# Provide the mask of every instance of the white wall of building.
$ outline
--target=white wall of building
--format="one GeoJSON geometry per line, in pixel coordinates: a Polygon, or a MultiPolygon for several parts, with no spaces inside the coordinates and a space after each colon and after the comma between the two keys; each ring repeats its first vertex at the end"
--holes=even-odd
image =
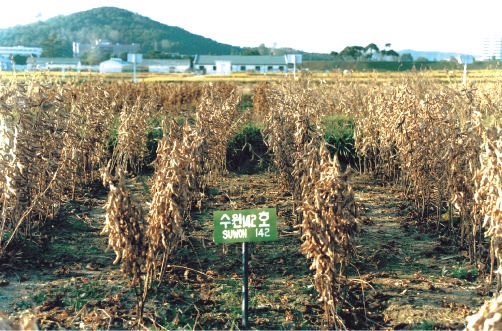
{"type": "Polygon", "coordinates": [[[502,59],[502,36],[498,35],[495,35],[487,37],[484,39],[483,50],[483,55],[482,59],[485,60],[497,59],[498,60],[502,59]]]}
{"type": "Polygon", "coordinates": [[[190,69],[190,65],[186,65],[184,66],[180,65],[174,66],[154,65],[149,65],[148,67],[148,71],[154,73],[181,73],[186,72],[190,69]]]}
{"type": "Polygon", "coordinates": [[[124,68],[124,63],[121,59],[113,58],[111,59],[100,63],[99,68],[99,72],[102,73],[113,73],[122,72],[123,66],[124,68]]]}

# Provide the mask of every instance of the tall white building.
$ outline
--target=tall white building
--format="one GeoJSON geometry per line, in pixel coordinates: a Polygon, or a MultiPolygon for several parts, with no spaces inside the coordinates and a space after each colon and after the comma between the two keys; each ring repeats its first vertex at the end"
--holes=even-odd
{"type": "Polygon", "coordinates": [[[488,37],[487,36],[484,40],[483,49],[483,54],[482,56],[483,60],[489,60],[494,59],[501,60],[502,58],[502,36],[500,35],[493,35],[488,37]]]}

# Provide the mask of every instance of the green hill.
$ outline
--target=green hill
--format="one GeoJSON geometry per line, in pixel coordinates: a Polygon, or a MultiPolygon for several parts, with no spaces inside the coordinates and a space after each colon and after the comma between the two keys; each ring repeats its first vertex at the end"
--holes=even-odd
{"type": "Polygon", "coordinates": [[[72,46],[73,42],[84,44],[95,44],[97,40],[105,40],[112,44],[139,44],[138,52],[147,55],[169,53],[188,55],[199,54],[211,54],[215,55],[230,54],[241,54],[242,48],[220,43],[211,39],[191,33],[179,27],[169,26],[123,9],[112,7],[102,7],[64,16],[58,16],[44,21],[21,26],[17,26],[0,30],[0,46],[15,46],[20,45],[34,47],[42,47],[44,52],[43,56],[57,56],[64,57],[73,55],[72,46]]]}

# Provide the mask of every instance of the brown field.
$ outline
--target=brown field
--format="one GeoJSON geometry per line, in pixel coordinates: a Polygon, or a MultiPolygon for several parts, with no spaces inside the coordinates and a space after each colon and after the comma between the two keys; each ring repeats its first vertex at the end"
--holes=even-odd
{"type": "MultiPolygon", "coordinates": [[[[312,72],[299,70],[296,74],[291,72],[287,74],[269,73],[265,74],[248,72],[246,73],[235,73],[228,75],[202,75],[191,73],[183,73],[159,74],[140,72],[136,72],[136,77],[139,82],[199,82],[222,81],[230,81],[248,83],[252,83],[268,81],[288,80],[293,77],[316,80],[322,80],[328,82],[337,82],[341,80],[372,81],[392,81],[398,79],[404,79],[417,76],[443,83],[461,84],[463,80],[463,70],[440,70],[392,72],[352,72],[348,74],[341,71],[325,72],[312,72]]],[[[69,81],[87,80],[122,81],[133,80],[133,73],[112,73],[104,74],[96,72],[73,72],[69,71],[61,72],[20,72],[16,73],[0,71],[0,79],[15,79],[23,81],[33,77],[69,81]]],[[[497,69],[486,69],[484,70],[468,70],[467,75],[467,82],[486,83],[495,83],[501,80],[502,71],[497,69]]]]}
{"type": "Polygon", "coordinates": [[[28,328],[32,322],[42,329],[241,329],[241,245],[213,243],[213,211],[276,207],[278,219],[278,240],[250,244],[248,329],[465,329],[472,314],[469,327],[476,330],[490,314],[481,306],[499,291],[495,273],[501,257],[498,249],[501,199],[501,88],[498,71],[469,71],[467,86],[462,85],[462,72],[350,73],[302,73],[283,75],[240,74],[225,76],[167,75],[137,74],[138,83],[132,83],[132,74],[65,73],[63,81],[60,73],[0,73],[0,201],[2,205],[0,232],[0,328],[28,328]],[[229,170],[235,163],[243,167],[229,170]]]}

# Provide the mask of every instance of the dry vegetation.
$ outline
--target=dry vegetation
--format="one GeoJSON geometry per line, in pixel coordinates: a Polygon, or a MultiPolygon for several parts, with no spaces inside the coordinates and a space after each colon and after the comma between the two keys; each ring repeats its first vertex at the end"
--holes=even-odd
{"type": "MultiPolygon", "coordinates": [[[[298,251],[311,261],[314,286],[322,314],[309,328],[346,328],[356,324],[346,320],[348,279],[347,269],[355,253],[354,242],[362,225],[350,178],[362,172],[401,190],[412,207],[410,211],[425,231],[459,247],[490,286],[492,277],[501,279],[501,178],[502,156],[501,127],[502,85],[491,82],[466,86],[441,83],[417,73],[386,81],[376,79],[358,80],[345,77],[328,81],[307,76],[297,80],[286,79],[253,85],[253,113],[239,110],[240,88],[236,82],[192,83],[106,83],[99,81],[60,84],[50,80],[0,81],[0,201],[2,208],[0,223],[0,262],[9,265],[16,261],[20,244],[42,232],[46,233],[67,204],[84,199],[99,182],[109,191],[102,233],[108,236],[108,243],[136,295],[135,312],[121,327],[164,327],[148,309],[153,290],[157,294],[175,273],[172,263],[182,242],[198,227],[190,213],[203,209],[213,187],[227,175],[225,154],[228,142],[251,118],[260,127],[272,157],[271,171],[276,176],[279,188],[278,196],[286,196],[291,203],[281,217],[285,224],[299,233],[298,251]],[[352,118],[355,124],[355,149],[357,157],[349,168],[328,152],[324,137],[323,118],[341,115],[352,118]],[[130,190],[130,182],[148,170],[147,195],[130,190]]],[[[473,331],[483,325],[496,330],[501,308],[497,297],[468,320],[473,331]]],[[[88,312],[88,320],[96,319],[95,328],[110,328],[110,324],[98,324],[102,309],[88,312]]],[[[204,279],[211,278],[209,270],[200,270],[204,279]]],[[[193,265],[186,265],[184,270],[193,272],[193,265]]],[[[500,292],[500,281],[494,292],[500,292]]]]}

